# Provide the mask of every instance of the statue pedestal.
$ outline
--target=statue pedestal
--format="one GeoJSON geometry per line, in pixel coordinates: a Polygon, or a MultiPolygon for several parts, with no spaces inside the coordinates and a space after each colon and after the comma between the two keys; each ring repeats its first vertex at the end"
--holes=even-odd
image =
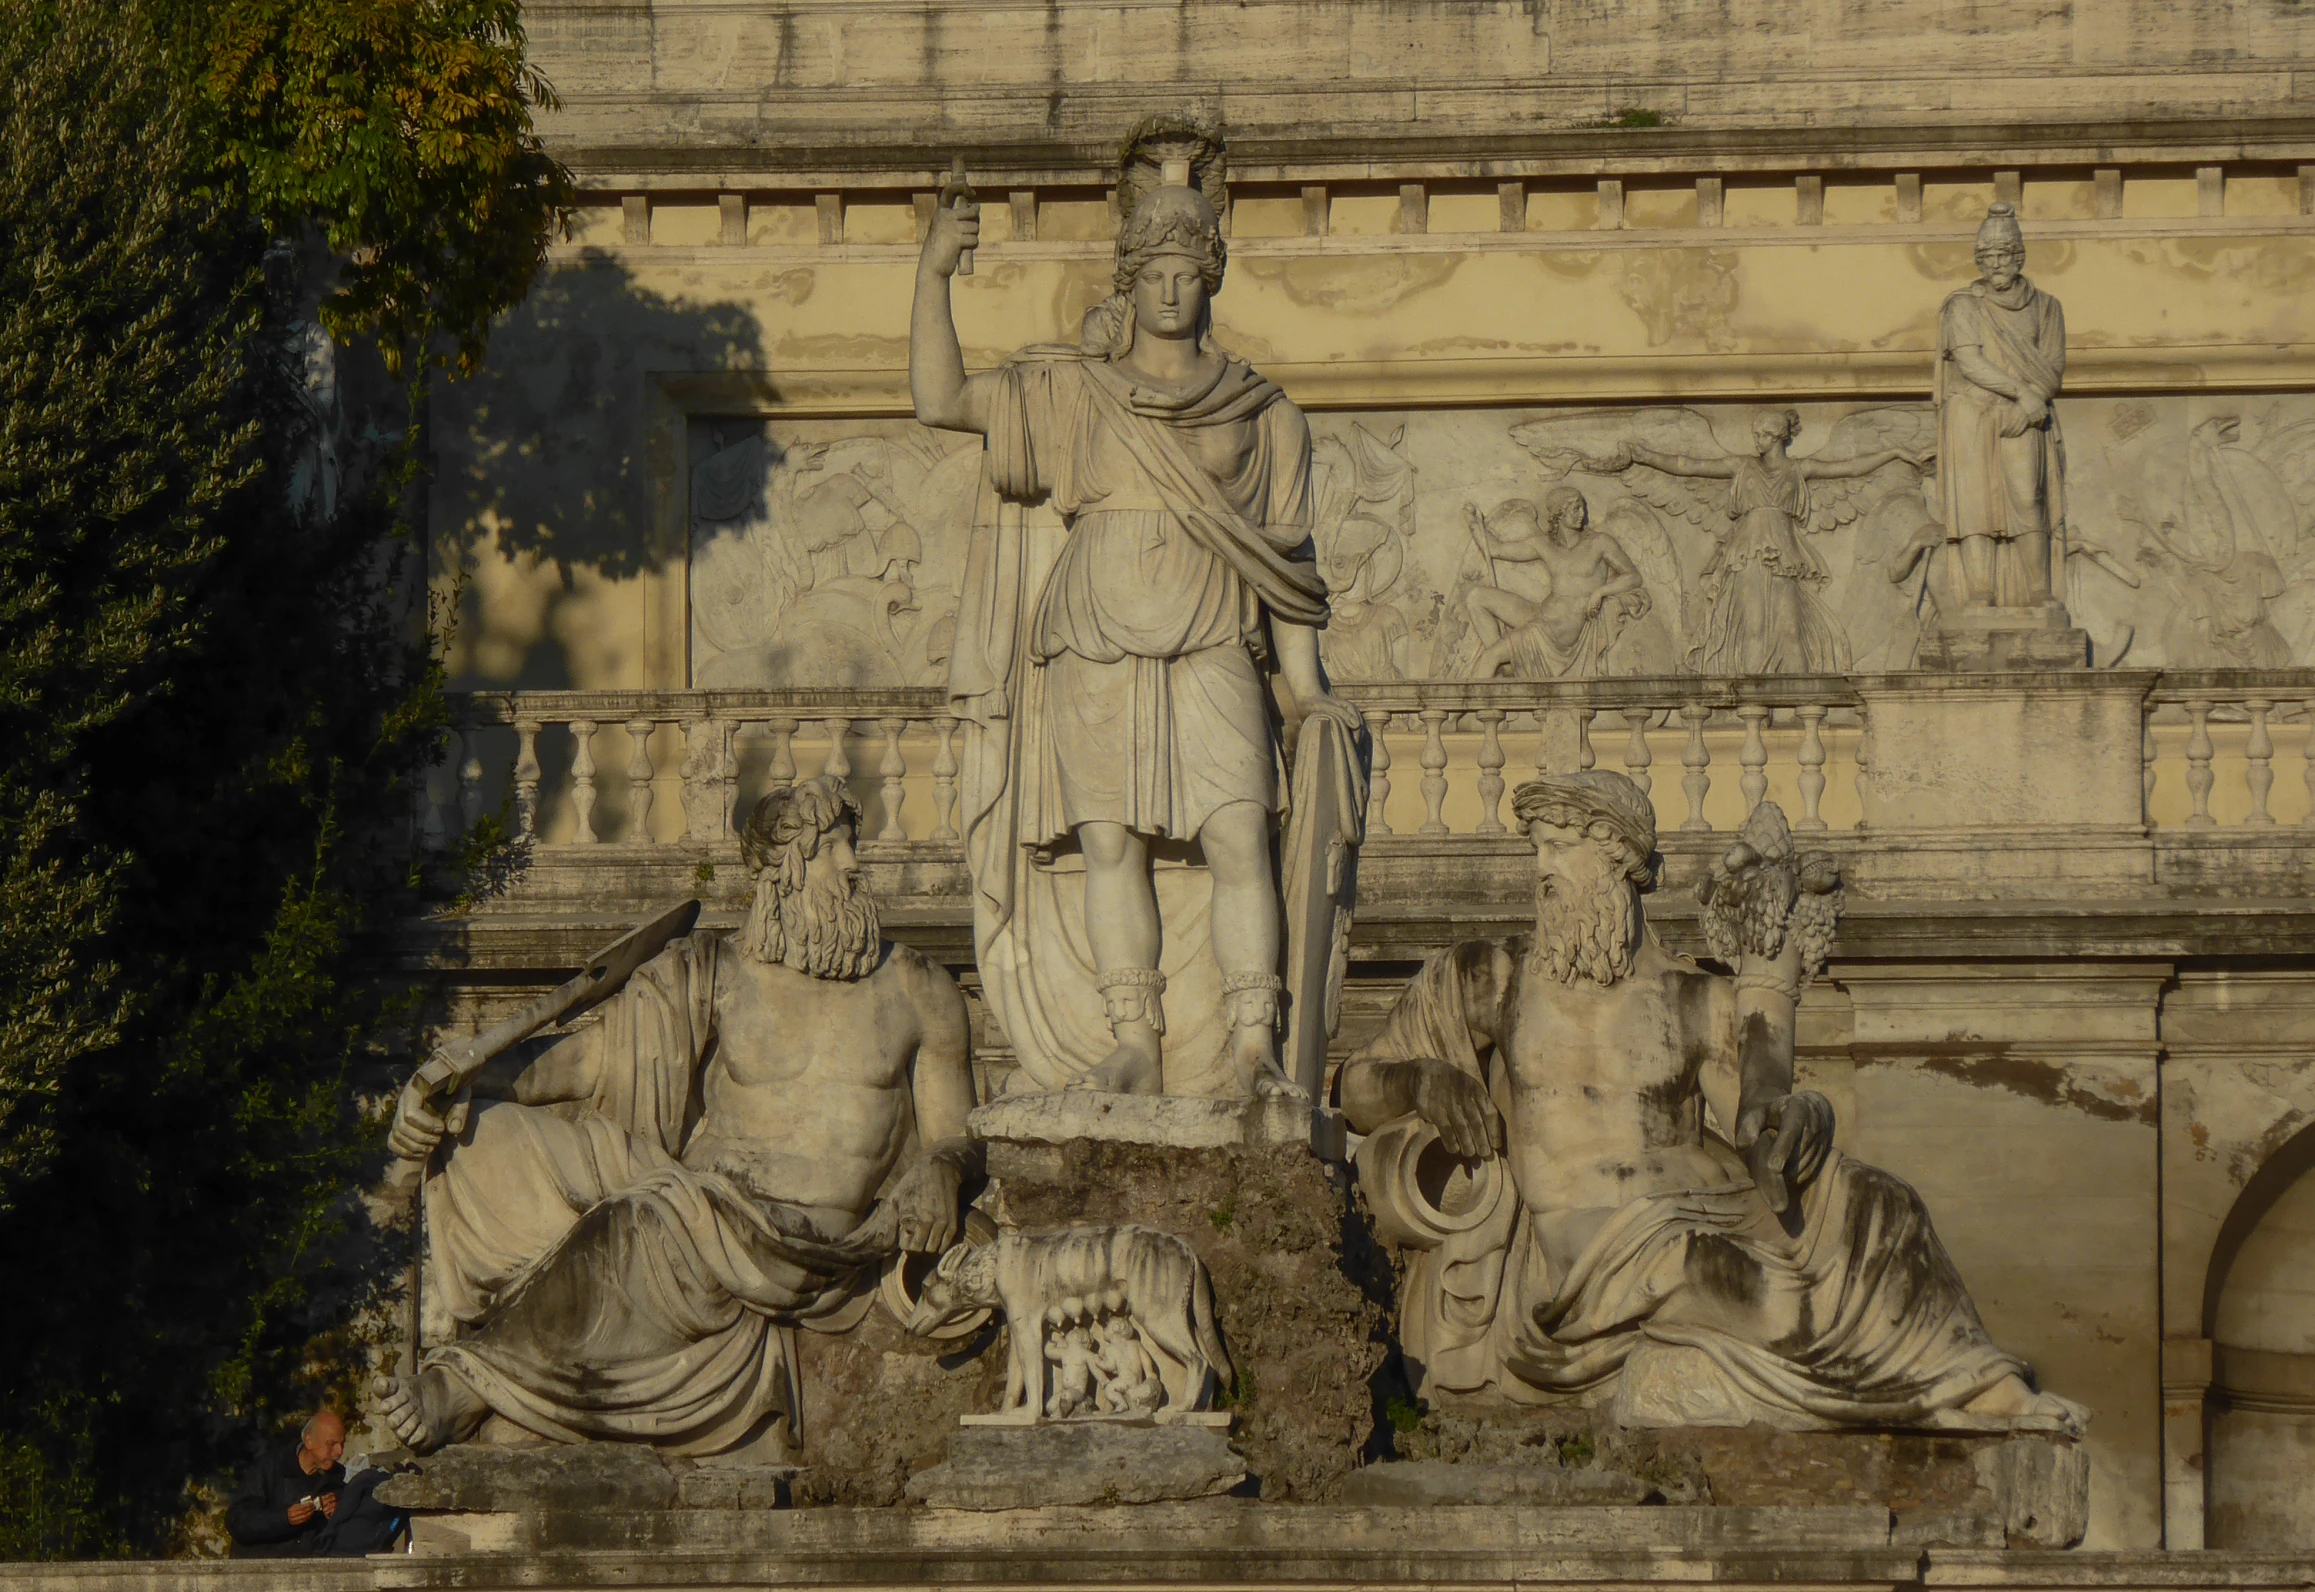
{"type": "Polygon", "coordinates": [[[1282,1101],[1248,1103],[1071,1095],[1010,1097],[974,1113],[970,1128],[985,1141],[993,1192],[983,1202],[1002,1227],[1035,1235],[1074,1227],[1135,1225],[1170,1234],[1193,1249],[1210,1276],[1213,1313],[1231,1364],[1231,1377],[1214,1402],[1234,1420],[1229,1440],[1268,1501],[1323,1499],[1361,1463],[1374,1432],[1378,1399],[1373,1380],[1389,1357],[1390,1266],[1355,1209],[1347,1166],[1313,1155],[1307,1143],[1311,1106],[1282,1101]],[[1298,1117],[1304,1133],[1288,1142],[1247,1142],[1243,1126],[1298,1117]],[[1208,1143],[1153,1142],[1156,1127],[1204,1124],[1208,1143]],[[1242,1131],[1234,1142],[1223,1131],[1233,1119],[1242,1131]]]}
{"type": "Polygon", "coordinates": [[[967,1130],[982,1141],[1049,1145],[1085,1140],[1191,1149],[1300,1145],[1327,1160],[1344,1160],[1346,1132],[1340,1112],[1282,1095],[1261,1095],[1248,1099],[1128,1095],[1080,1090],[1004,1095],[971,1113],[967,1130]]]}
{"type": "Polygon", "coordinates": [[[2029,607],[1997,607],[1972,605],[1923,636],[1920,657],[1923,669],[1959,673],[1996,672],[2005,670],[2083,668],[2089,663],[2087,632],[2073,626],[2064,604],[2053,601],[2029,607]]]}

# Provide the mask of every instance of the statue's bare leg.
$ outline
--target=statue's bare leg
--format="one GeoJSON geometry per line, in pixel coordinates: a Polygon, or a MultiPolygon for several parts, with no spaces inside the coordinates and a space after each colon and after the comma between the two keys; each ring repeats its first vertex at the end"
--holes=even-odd
{"type": "Polygon", "coordinates": [[[1085,1075],[1078,1087],[1119,1093],[1154,1094],[1162,1091],[1162,979],[1157,974],[1160,922],[1144,838],[1115,822],[1088,822],[1076,832],[1086,864],[1086,925],[1116,1044],[1112,1052],[1085,1075]]]}
{"type": "Polygon", "coordinates": [[[1259,803],[1234,802],[1212,813],[1199,836],[1212,879],[1212,945],[1230,1005],[1229,1057],[1241,1094],[1253,1094],[1260,1085],[1286,1085],[1278,1063],[1277,1035],[1280,904],[1271,864],[1269,814],[1259,803]]]}
{"type": "Polygon", "coordinates": [[[1490,586],[1476,586],[1467,589],[1464,595],[1465,605],[1484,643],[1491,644],[1500,641],[1504,634],[1529,622],[1537,612],[1537,605],[1513,592],[1490,586]]]}
{"type": "Polygon", "coordinates": [[[489,1408],[478,1393],[462,1379],[439,1367],[426,1367],[412,1377],[395,1376],[387,1382],[381,1409],[392,1431],[412,1452],[422,1455],[471,1436],[489,1415],[489,1408]]]}

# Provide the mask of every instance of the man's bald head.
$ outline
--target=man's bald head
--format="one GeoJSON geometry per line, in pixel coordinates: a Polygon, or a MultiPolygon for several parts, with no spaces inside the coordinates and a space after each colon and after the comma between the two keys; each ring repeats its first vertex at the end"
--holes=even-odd
{"type": "Polygon", "coordinates": [[[301,1427],[299,1455],[302,1464],[309,1474],[324,1470],[337,1463],[343,1454],[347,1429],[344,1419],[335,1411],[325,1407],[315,1412],[301,1427]]]}

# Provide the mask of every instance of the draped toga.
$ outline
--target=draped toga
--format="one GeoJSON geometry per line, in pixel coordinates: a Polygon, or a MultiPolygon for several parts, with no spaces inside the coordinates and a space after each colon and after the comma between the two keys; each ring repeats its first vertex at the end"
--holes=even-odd
{"type": "Polygon", "coordinates": [[[2030,533],[2060,533],[2065,523],[2062,437],[2054,409],[2042,426],[2029,426],[2017,401],[1971,382],[1953,358],[1954,349],[1976,345],[1989,363],[2047,402],[2059,393],[2065,365],[2065,327],[2059,300],[2019,279],[2017,304],[2006,303],[1981,280],[1950,294],[1941,310],[1934,394],[1938,413],[1937,492],[1949,539],[1982,535],[2005,540],[2030,533]]]}
{"type": "Polygon", "coordinates": [[[1112,1048],[1083,921],[1083,877],[1070,852],[1078,825],[1110,821],[1161,841],[1155,877],[1164,939],[1167,1093],[1219,1093],[1230,1087],[1203,872],[1176,866],[1211,814],[1238,801],[1280,811],[1280,739],[1264,676],[1266,616],[1313,627],[1327,619],[1326,593],[1310,540],[1310,440],[1301,411],[1241,361],[1224,357],[1183,390],[1138,381],[1122,367],[1072,348],[1029,348],[994,373],[984,480],[961,597],[948,696],[966,731],[960,773],[966,856],[973,876],[976,956],[990,1005],[1014,1046],[1029,1088],[1060,1089],[1112,1048]]]}
{"type": "Polygon", "coordinates": [[[423,1357],[472,1385],[495,1412],[552,1439],[644,1441],[678,1454],[712,1454],[735,1446],[776,1415],[800,1438],[802,1414],[794,1333],[798,1326],[842,1331],[869,1300],[863,1286],[889,1247],[820,1232],[807,1213],[680,1159],[698,1115],[698,1073],[714,1034],[719,937],[702,931],[665,949],[604,1006],[593,1097],[561,1106],[481,1103],[425,1188],[427,1338],[446,1341],[423,1357]]]}
{"type": "Polygon", "coordinates": [[[1706,611],[1701,634],[1690,650],[1690,666],[1703,674],[1838,673],[1850,668],[1851,656],[1844,633],[1813,590],[1826,581],[1826,572],[1798,535],[1811,510],[1809,486],[1802,468],[1788,461],[1775,470],[1757,457],[1738,461],[1730,483],[1727,512],[1734,524],[1729,536],[1718,545],[1704,573],[1706,611]]]}
{"type": "MultiPolygon", "coordinates": [[[[1489,1394],[1529,1403],[1573,1397],[1614,1398],[1627,1424],[1893,1425],[1968,1430],[2059,1426],[2057,1417],[1984,1417],[1961,1407],[2026,1366],[1992,1344],[1914,1189],[1891,1175],[1835,1151],[1799,1194],[1797,1232],[1772,1215],[1738,1152],[1707,1131],[1704,1141],[1726,1173],[1711,1186],[1649,1193],[1621,1207],[1557,1277],[1507,1161],[1494,1159],[1446,1197],[1417,1188],[1424,1126],[1412,1116],[1384,1125],[1360,1147],[1359,1169],[1378,1208],[1416,1212],[1414,1243],[1403,1278],[1402,1340],[1421,1393],[1489,1394]]],[[[1496,989],[1494,944],[1477,941],[1433,957],[1405,990],[1361,1060],[1438,1059],[1483,1082],[1501,1109],[1509,1105],[1506,1051],[1547,1058],[1552,1036],[1520,1026],[1517,975],[1496,989]],[[1498,1039],[1483,1060],[1471,1038],[1474,1013],[1498,1039]]],[[[1524,935],[1502,946],[1518,969],[1531,952],[1524,935]]]]}

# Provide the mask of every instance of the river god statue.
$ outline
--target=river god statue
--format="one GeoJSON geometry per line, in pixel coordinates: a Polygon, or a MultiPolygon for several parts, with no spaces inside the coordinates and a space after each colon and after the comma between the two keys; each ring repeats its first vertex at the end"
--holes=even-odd
{"type": "MultiPolygon", "coordinates": [[[[434,1342],[414,1377],[390,1385],[383,1407],[395,1434],[420,1454],[473,1435],[492,1414],[544,1441],[641,1441],[681,1455],[713,1455],[747,1443],[778,1452],[802,1432],[795,1331],[849,1328],[867,1306],[882,1263],[899,1252],[937,1254],[957,1240],[983,1152],[964,1132],[974,1102],[964,1001],[946,972],[882,938],[874,902],[859,890],[853,848],[860,815],[838,780],[823,776],[764,796],[743,827],[742,853],[757,882],[749,918],[732,939],[700,931],[667,947],[604,1005],[601,1020],[540,1047],[510,1051],[472,1081],[478,1102],[426,1183],[426,1293],[434,1342]]],[[[431,1159],[445,1138],[446,1118],[417,1079],[399,1099],[391,1140],[398,1154],[431,1159]]]]}
{"type": "Polygon", "coordinates": [[[2079,1430],[2084,1411],[2032,1387],[2026,1365],[1992,1345],[1914,1190],[1837,1150],[1830,1103],[1793,1087],[1793,1017],[1801,984],[1823,963],[1839,908],[1839,873],[1826,855],[1796,858],[1781,811],[1762,802],[1718,868],[1706,904],[1706,938],[1733,978],[1667,953],[1647,925],[1641,902],[1659,867],[1649,800],[1621,773],[1587,772],[1536,779],[1518,788],[1514,807],[1537,848],[1536,932],[1502,941],[1470,941],[1431,959],[1399,998],[1380,1037],[1342,1069],[1340,1103],[1365,1140],[1357,1164],[1381,1230],[1408,1250],[1401,1336],[1420,1391],[1537,1403],[1568,1399],[1605,1403],[1623,1425],[1903,1426],[1951,1430],[2079,1430]]]}
{"type": "MultiPolygon", "coordinates": [[[[978,239],[978,209],[968,199],[936,208],[920,258],[911,334],[911,389],[920,422],[986,436],[986,483],[965,577],[948,689],[966,731],[961,785],[979,967],[989,1002],[1020,1058],[1020,1088],[1247,1097],[1260,1085],[1289,1088],[1277,1065],[1282,986],[1281,904],[1271,850],[1283,779],[1268,674],[1282,674],[1298,716],[1339,733],[1317,736],[1345,763],[1362,721],[1325,686],[1316,635],[1329,613],[1310,533],[1311,440],[1303,415],[1276,386],[1212,344],[1209,303],[1224,275],[1218,142],[1179,119],[1155,119],[1127,140],[1112,295],[1086,316],[1082,344],[1023,348],[994,371],[967,377],[951,310],[951,276],[978,239]]],[[[1363,772],[1347,771],[1337,790],[1363,789],[1363,772]]]]}

